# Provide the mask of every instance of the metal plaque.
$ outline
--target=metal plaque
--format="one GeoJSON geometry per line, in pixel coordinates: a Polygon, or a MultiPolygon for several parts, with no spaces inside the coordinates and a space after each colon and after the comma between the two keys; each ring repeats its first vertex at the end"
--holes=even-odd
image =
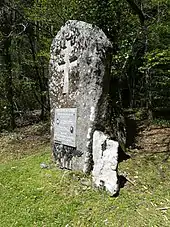
{"type": "Polygon", "coordinates": [[[76,129],[77,113],[77,109],[75,108],[58,108],[60,109],[55,109],[54,128],[54,141],[57,143],[70,146],[72,147],[76,147],[76,129]]]}

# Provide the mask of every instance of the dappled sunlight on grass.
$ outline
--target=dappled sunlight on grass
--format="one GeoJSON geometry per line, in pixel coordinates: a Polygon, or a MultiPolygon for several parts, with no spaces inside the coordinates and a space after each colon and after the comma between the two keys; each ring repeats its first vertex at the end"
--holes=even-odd
{"type": "Polygon", "coordinates": [[[14,143],[20,148],[19,153],[23,149],[27,149],[27,154],[22,155],[17,158],[13,152],[10,156],[6,155],[9,148],[15,144],[9,143],[1,152],[2,160],[0,164],[0,200],[1,204],[0,215],[0,226],[40,226],[83,227],[94,226],[99,227],[107,226],[111,227],[122,226],[128,227],[145,226],[170,226],[170,166],[170,160],[164,158],[165,154],[131,154],[132,158],[119,164],[119,174],[126,176],[127,180],[125,187],[121,189],[118,197],[109,197],[106,192],[92,188],[91,183],[91,177],[79,172],[73,172],[66,170],[60,170],[55,167],[51,160],[51,153],[49,143],[38,143],[30,149],[29,146],[23,145],[22,140],[14,143]],[[48,165],[49,169],[43,169],[39,166],[42,162],[48,165]]]}

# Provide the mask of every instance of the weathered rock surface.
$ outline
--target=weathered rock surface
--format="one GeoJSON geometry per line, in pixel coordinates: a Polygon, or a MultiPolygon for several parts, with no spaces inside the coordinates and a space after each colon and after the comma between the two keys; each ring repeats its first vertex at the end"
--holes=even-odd
{"type": "Polygon", "coordinates": [[[90,172],[93,167],[93,150],[92,152],[93,134],[96,129],[103,131],[109,130],[111,114],[110,114],[112,106],[109,103],[110,77],[111,52],[112,48],[111,44],[104,33],[97,27],[84,22],[72,20],[67,22],[61,29],[53,41],[51,48],[51,55],[49,73],[50,71],[50,89],[52,125],[51,131],[52,133],[52,139],[54,146],[54,156],[60,162],[61,167],[82,170],[85,172],[90,172]],[[58,144],[54,139],[54,117],[56,108],[77,108],[76,133],[76,146],[72,147],[62,144],[58,144]]]}
{"type": "Polygon", "coordinates": [[[107,135],[100,131],[95,131],[93,135],[93,153],[94,167],[92,173],[93,177],[93,181],[96,186],[100,188],[104,188],[109,192],[111,196],[115,195],[118,191],[119,188],[118,183],[117,171],[118,163],[118,146],[119,146],[118,142],[109,139],[107,135]]]}

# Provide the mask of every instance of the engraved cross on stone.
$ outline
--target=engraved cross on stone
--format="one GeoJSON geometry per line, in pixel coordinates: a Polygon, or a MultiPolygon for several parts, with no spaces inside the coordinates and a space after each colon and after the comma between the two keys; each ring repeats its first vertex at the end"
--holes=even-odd
{"type": "Polygon", "coordinates": [[[64,55],[64,60],[65,64],[59,66],[59,70],[64,70],[64,79],[63,94],[68,94],[69,88],[69,74],[71,67],[75,66],[77,65],[77,61],[70,62],[70,60],[69,56],[71,53],[72,49],[71,45],[71,41],[69,40],[68,42],[66,39],[66,48],[62,50],[62,52],[64,55]]]}

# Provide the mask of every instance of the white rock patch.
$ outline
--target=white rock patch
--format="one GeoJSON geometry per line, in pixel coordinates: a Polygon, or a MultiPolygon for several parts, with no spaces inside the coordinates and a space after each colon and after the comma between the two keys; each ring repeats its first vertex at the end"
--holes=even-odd
{"type": "Polygon", "coordinates": [[[88,131],[87,135],[87,139],[90,139],[91,137],[92,128],[89,128],[88,131]]]}
{"type": "Polygon", "coordinates": [[[95,109],[92,105],[91,109],[90,120],[90,121],[94,121],[95,117],[95,109]]]}
{"type": "Polygon", "coordinates": [[[106,135],[103,132],[99,131],[95,131],[93,135],[93,155],[94,167],[92,173],[93,177],[93,181],[96,186],[99,187],[105,188],[112,196],[117,193],[119,189],[118,184],[117,172],[118,158],[118,142],[108,139],[106,135]]]}

